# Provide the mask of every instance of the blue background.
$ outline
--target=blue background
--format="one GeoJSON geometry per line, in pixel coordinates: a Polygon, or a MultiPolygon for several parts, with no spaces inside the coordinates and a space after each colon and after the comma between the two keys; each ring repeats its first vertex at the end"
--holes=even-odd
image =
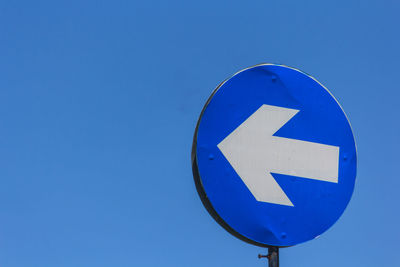
{"type": "Polygon", "coordinates": [[[1,0],[0,5],[0,267],[106,266],[266,266],[266,261],[257,259],[257,254],[266,251],[237,240],[216,224],[203,207],[195,189],[191,173],[190,154],[193,132],[202,107],[213,89],[223,80],[242,68],[263,62],[281,63],[299,68],[317,78],[331,91],[342,105],[352,124],[358,149],[358,170],[355,191],[349,206],[338,222],[320,238],[301,245],[281,250],[281,266],[400,266],[398,254],[400,235],[398,153],[400,149],[399,86],[400,39],[398,33],[400,3],[396,0],[346,1],[164,1],[19,1],[1,0]]]}
{"type": "Polygon", "coordinates": [[[239,234],[256,242],[268,245],[285,246],[295,245],[316,238],[332,226],[344,211],[353,192],[356,172],[356,150],[352,131],[346,116],[336,101],[323,86],[312,78],[297,70],[282,66],[272,65],[260,65],[240,72],[221,85],[212,97],[202,114],[198,128],[196,142],[197,164],[202,186],[212,206],[222,219],[239,234]],[[257,201],[217,146],[223,140],[260,108],[264,104],[299,110],[297,114],[280,128],[273,136],[283,137],[339,147],[338,183],[312,180],[286,175],[272,174],[284,192],[292,202],[294,207],[279,205],[257,201]]]}

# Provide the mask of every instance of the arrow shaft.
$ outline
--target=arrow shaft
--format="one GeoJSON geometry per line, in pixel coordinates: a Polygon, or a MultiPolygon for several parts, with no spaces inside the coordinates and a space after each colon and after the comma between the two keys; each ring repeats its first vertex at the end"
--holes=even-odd
{"type": "Polygon", "coordinates": [[[260,161],[261,166],[267,167],[270,172],[324,181],[338,183],[338,169],[339,147],[316,143],[291,139],[273,136],[272,138],[264,139],[259,144],[251,149],[253,153],[252,158],[260,161]]]}

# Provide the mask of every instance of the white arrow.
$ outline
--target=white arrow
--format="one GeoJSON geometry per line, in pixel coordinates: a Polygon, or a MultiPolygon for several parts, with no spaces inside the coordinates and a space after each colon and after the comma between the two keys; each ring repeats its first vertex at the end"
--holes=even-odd
{"type": "Polygon", "coordinates": [[[221,142],[218,147],[251,192],[258,201],[290,206],[294,206],[290,200],[270,173],[275,173],[300,177],[335,183],[338,183],[338,171],[339,147],[316,143],[292,139],[274,136],[272,135],[277,131],[300,111],[291,109],[268,105],[262,105],[258,110],[247,119],[221,142]]]}

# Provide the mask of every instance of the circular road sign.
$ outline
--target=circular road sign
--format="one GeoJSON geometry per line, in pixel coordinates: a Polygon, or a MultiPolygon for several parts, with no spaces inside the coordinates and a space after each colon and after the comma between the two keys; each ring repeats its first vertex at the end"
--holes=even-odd
{"type": "Polygon", "coordinates": [[[316,238],[332,226],[342,214],[351,198],[355,183],[357,158],[355,142],[350,124],[342,108],[329,91],[314,78],[296,69],[281,65],[261,64],[242,70],[220,84],[211,95],[201,113],[195,132],[192,150],[192,165],[196,187],[203,203],[214,219],[229,232],[244,241],[260,246],[291,246],[316,238]]]}

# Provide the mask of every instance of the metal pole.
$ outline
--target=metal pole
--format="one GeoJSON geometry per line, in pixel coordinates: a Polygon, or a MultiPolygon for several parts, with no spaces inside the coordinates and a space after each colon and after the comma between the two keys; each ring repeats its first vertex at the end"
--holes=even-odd
{"type": "Polygon", "coordinates": [[[269,267],[279,267],[279,248],[277,247],[269,247],[268,250],[268,259],[269,267]]]}
{"type": "Polygon", "coordinates": [[[268,266],[271,267],[279,267],[279,247],[278,247],[270,246],[272,247],[268,247],[268,255],[264,255],[260,254],[258,256],[259,259],[264,258],[268,258],[268,266]]]}

